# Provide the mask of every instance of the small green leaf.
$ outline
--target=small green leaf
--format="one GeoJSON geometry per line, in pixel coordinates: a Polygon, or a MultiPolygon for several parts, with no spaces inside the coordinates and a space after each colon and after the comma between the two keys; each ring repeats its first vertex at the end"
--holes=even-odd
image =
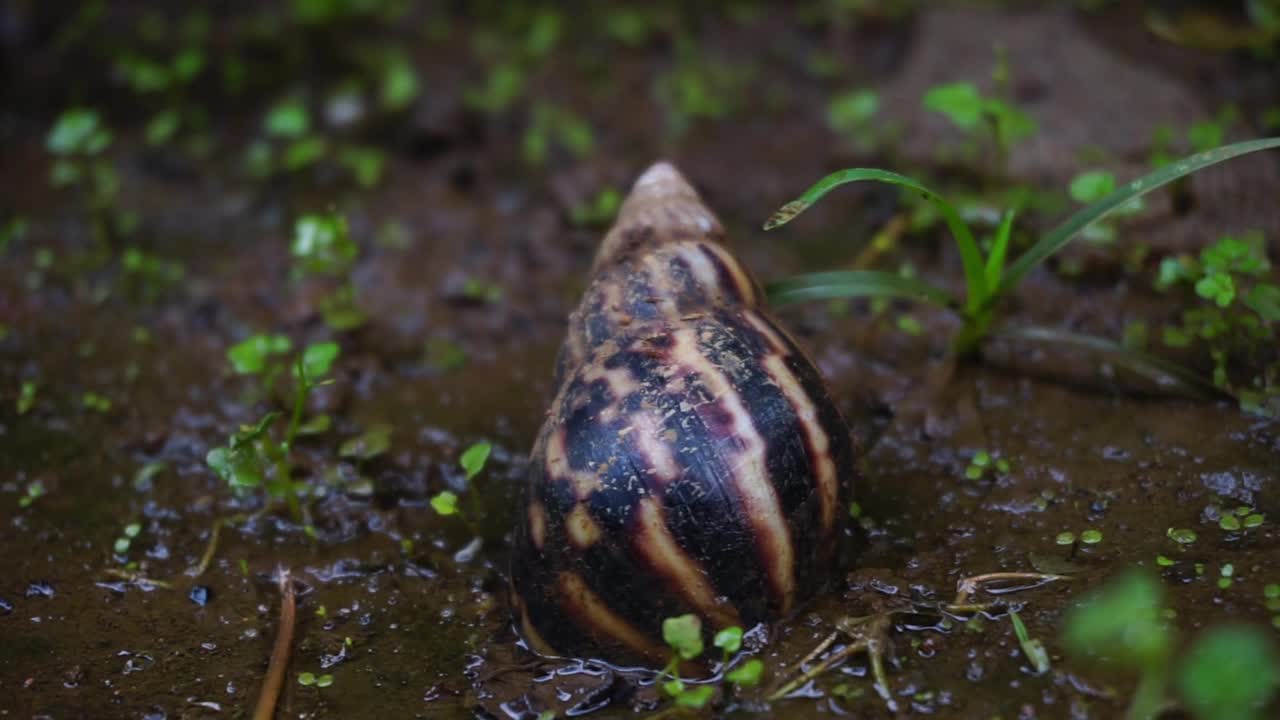
{"type": "Polygon", "coordinates": [[[869,89],[861,89],[833,97],[828,105],[827,116],[828,124],[837,132],[854,133],[866,127],[880,109],[880,100],[877,92],[869,89]]]}
{"type": "Polygon", "coordinates": [[[362,434],[344,441],[339,449],[340,456],[351,459],[368,460],[387,452],[390,446],[390,435],[392,431],[392,426],[386,423],[376,423],[370,427],[362,434]]]}
{"type": "Polygon", "coordinates": [[[1072,198],[1080,203],[1093,203],[1114,191],[1116,183],[1114,175],[1110,172],[1098,170],[1084,172],[1074,177],[1069,186],[1069,192],[1072,198]]]}
{"type": "Polygon", "coordinates": [[[470,446],[461,454],[459,462],[466,474],[466,478],[469,482],[482,471],[490,455],[492,448],[491,442],[479,442],[470,446]]]}
{"type": "Polygon", "coordinates": [[[38,386],[36,382],[32,381],[23,381],[20,386],[19,391],[19,395],[16,404],[16,410],[19,415],[25,414],[33,407],[36,397],[36,393],[38,386]]]}
{"type": "Polygon", "coordinates": [[[467,356],[465,350],[455,342],[445,338],[429,338],[425,345],[425,360],[428,365],[440,371],[446,371],[464,367],[467,361],[467,356]]]}
{"type": "Polygon", "coordinates": [[[1223,273],[1213,273],[1205,276],[1197,282],[1195,288],[1198,295],[1214,302],[1220,307],[1227,307],[1234,299],[1236,291],[1233,279],[1230,275],[1223,273]]]}
{"type": "Polygon", "coordinates": [[[291,340],[285,335],[274,335],[256,334],[235,345],[228,349],[227,356],[235,371],[240,374],[259,374],[265,369],[270,356],[282,354],[288,352],[291,347],[291,340]]]}
{"type": "Polygon", "coordinates": [[[313,382],[326,376],[329,372],[333,363],[340,353],[340,346],[335,342],[322,342],[308,345],[304,351],[302,360],[304,369],[308,380],[313,382]]]}
{"type": "Polygon", "coordinates": [[[271,135],[284,138],[297,138],[306,134],[310,128],[310,118],[306,107],[299,99],[288,99],[277,104],[269,111],[264,123],[265,130],[271,135]]]}
{"type": "Polygon", "coordinates": [[[415,69],[408,57],[401,53],[392,53],[384,66],[381,85],[381,103],[384,109],[392,111],[400,110],[410,105],[420,92],[420,83],[415,69]]]}
{"type": "Polygon", "coordinates": [[[330,416],[326,414],[319,414],[300,424],[297,431],[299,435],[313,435],[322,434],[328,431],[332,425],[332,421],[330,416]]]}
{"type": "Polygon", "coordinates": [[[1102,541],[1103,535],[1101,531],[1094,529],[1089,529],[1082,532],[1080,537],[1081,542],[1087,544],[1096,544],[1102,541]]]}
{"type": "Polygon", "coordinates": [[[329,687],[333,684],[334,678],[332,674],[325,674],[316,678],[315,685],[319,688],[329,687]]]}
{"type": "Polygon", "coordinates": [[[1073,545],[1076,541],[1076,536],[1073,532],[1065,531],[1058,534],[1055,539],[1056,544],[1061,545],[1073,545]]]}
{"type": "Polygon", "coordinates": [[[103,149],[110,143],[111,135],[102,125],[99,114],[95,111],[83,108],[75,108],[61,113],[46,139],[46,147],[54,155],[95,154],[103,149]]]}
{"type": "Polygon", "coordinates": [[[299,217],[295,223],[291,252],[304,272],[329,276],[342,275],[348,271],[356,258],[359,248],[350,238],[347,221],[344,216],[337,214],[310,214],[299,217]]]}
{"type": "Polygon", "coordinates": [[[164,461],[157,461],[146,462],[135,474],[132,482],[133,486],[136,490],[143,491],[149,490],[153,486],[154,478],[168,467],[164,461]]]}
{"type": "Polygon", "coordinates": [[[1225,515],[1219,519],[1219,525],[1223,530],[1230,531],[1235,531],[1241,529],[1241,522],[1239,518],[1234,515],[1225,515]]]}
{"type": "Polygon", "coordinates": [[[1243,300],[1244,304],[1255,312],[1262,319],[1271,323],[1280,323],[1280,287],[1269,284],[1260,284],[1253,287],[1246,295],[1243,300]]]}
{"type": "Polygon", "coordinates": [[[1015,634],[1020,644],[1021,648],[1037,675],[1045,674],[1051,667],[1049,655],[1043,644],[1040,640],[1031,638],[1023,622],[1017,612],[1010,611],[1009,615],[1015,630],[1015,634]]]}
{"type": "Polygon", "coordinates": [[[665,619],[662,626],[664,641],[676,651],[682,659],[689,660],[699,656],[703,650],[703,643],[701,631],[702,625],[700,618],[693,613],[665,619]]]}
{"type": "Polygon", "coordinates": [[[751,658],[738,667],[726,674],[726,679],[730,682],[743,687],[749,687],[757,685],[763,673],[764,665],[762,661],[755,658],[751,658]]]}
{"type": "Polygon", "coordinates": [[[695,708],[701,708],[705,706],[714,694],[715,688],[711,685],[699,685],[687,689],[676,696],[675,701],[676,705],[680,707],[695,708]]]}
{"type": "Polygon", "coordinates": [[[312,165],[319,161],[325,154],[328,148],[328,144],[325,138],[318,136],[311,135],[302,138],[291,143],[285,148],[282,160],[285,168],[290,171],[297,171],[312,165]]]}
{"type": "Polygon", "coordinates": [[[983,99],[977,88],[972,83],[960,82],[931,87],[924,95],[923,104],[925,108],[942,114],[958,127],[968,130],[975,128],[982,119],[984,107],[983,99]]]}
{"type": "Polygon", "coordinates": [[[1197,534],[1192,529],[1176,529],[1171,527],[1167,529],[1167,537],[1177,543],[1185,545],[1194,543],[1197,539],[1197,534]]]}
{"type": "Polygon", "coordinates": [[[382,177],[386,163],[386,154],[377,148],[351,145],[341,147],[337,155],[337,161],[350,171],[359,185],[365,188],[371,188],[377,185],[382,177]]]}
{"type": "Polygon", "coordinates": [[[446,490],[441,492],[431,498],[430,503],[434,510],[439,514],[443,516],[455,515],[458,511],[458,497],[455,493],[446,490]]]}
{"type": "Polygon", "coordinates": [[[743,631],[741,627],[733,626],[720,630],[714,637],[713,642],[714,646],[722,649],[725,653],[730,654],[738,652],[741,646],[743,631]]]}
{"type": "Polygon", "coordinates": [[[298,681],[300,685],[309,686],[316,684],[316,676],[310,672],[303,672],[298,675],[298,681]]]}
{"type": "Polygon", "coordinates": [[[171,140],[179,128],[181,121],[181,117],[176,109],[167,109],[158,113],[149,120],[144,131],[147,142],[152,145],[163,145],[171,140]]]}

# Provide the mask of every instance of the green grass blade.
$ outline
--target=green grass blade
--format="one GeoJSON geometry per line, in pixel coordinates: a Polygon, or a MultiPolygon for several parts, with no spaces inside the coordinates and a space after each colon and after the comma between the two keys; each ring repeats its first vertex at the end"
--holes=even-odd
{"type": "Polygon", "coordinates": [[[836,271],[800,275],[768,284],[765,289],[771,304],[777,306],[822,299],[862,297],[888,297],[920,299],[947,307],[953,307],[957,304],[946,291],[918,280],[893,273],[878,271],[836,271]]]}
{"type": "Polygon", "coordinates": [[[1110,356],[1117,363],[1159,384],[1166,379],[1171,379],[1186,393],[1202,399],[1220,398],[1229,396],[1194,371],[1177,363],[1129,348],[1112,340],[1097,336],[1038,326],[1005,327],[995,334],[996,337],[1052,344],[1063,345],[1110,356]]]}
{"type": "Polygon", "coordinates": [[[1212,165],[1246,154],[1262,150],[1280,147],[1280,138],[1268,138],[1242,142],[1195,154],[1169,164],[1150,174],[1121,186],[1105,197],[1082,208],[1064,222],[1048,233],[1009,267],[992,297],[1008,292],[1032,269],[1062,248],[1087,226],[1133,200],[1175,180],[1212,165]]]}
{"type": "Polygon", "coordinates": [[[1017,212],[1011,209],[1005,213],[994,237],[991,253],[987,258],[985,268],[986,288],[994,288],[998,286],[1011,237],[1012,225],[1017,212]]]}
{"type": "Polygon", "coordinates": [[[986,301],[989,291],[984,275],[982,254],[970,230],[954,207],[941,196],[909,177],[888,171],[871,168],[853,168],[832,173],[815,183],[798,198],[786,204],[772,215],[764,224],[764,229],[768,231],[786,224],[813,205],[827,193],[839,186],[856,181],[872,180],[901,186],[920,193],[935,204],[956,240],[963,266],[968,295],[965,305],[970,309],[976,308],[986,301]]]}

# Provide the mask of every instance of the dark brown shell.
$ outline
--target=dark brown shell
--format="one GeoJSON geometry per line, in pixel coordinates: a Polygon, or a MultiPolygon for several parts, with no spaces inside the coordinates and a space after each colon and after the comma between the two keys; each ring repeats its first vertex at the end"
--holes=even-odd
{"type": "Polygon", "coordinates": [[[659,162],[638,180],[596,258],[592,281],[573,316],[557,367],[558,390],[531,456],[511,570],[514,609],[521,634],[533,649],[545,654],[596,658],[617,663],[663,663],[669,655],[661,636],[662,619],[686,613],[700,614],[707,634],[734,624],[746,628],[787,616],[819,590],[830,576],[854,461],[849,432],[815,368],[764,309],[760,287],[721,244],[721,225],[671,165],[659,162]]]}

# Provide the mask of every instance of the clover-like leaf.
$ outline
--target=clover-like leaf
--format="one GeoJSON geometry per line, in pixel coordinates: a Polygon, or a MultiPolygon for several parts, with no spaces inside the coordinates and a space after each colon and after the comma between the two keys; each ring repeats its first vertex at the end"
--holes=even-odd
{"type": "Polygon", "coordinates": [[[743,635],[743,631],[741,627],[735,626],[731,626],[716,633],[713,639],[714,646],[720,648],[726,653],[732,654],[737,652],[740,648],[743,635]]]}
{"type": "Polygon", "coordinates": [[[477,476],[483,469],[491,453],[492,445],[488,442],[479,442],[468,447],[460,456],[459,463],[464,470],[468,481],[477,476]]]}
{"type": "Polygon", "coordinates": [[[690,614],[664,619],[662,628],[664,641],[675,650],[682,659],[689,660],[699,656],[703,652],[702,623],[698,616],[690,614]]]}

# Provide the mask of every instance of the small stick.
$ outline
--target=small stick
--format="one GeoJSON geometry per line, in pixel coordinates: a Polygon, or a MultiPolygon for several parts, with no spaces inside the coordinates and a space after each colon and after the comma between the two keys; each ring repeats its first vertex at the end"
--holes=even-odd
{"type": "Polygon", "coordinates": [[[170,582],[152,579],[138,573],[118,568],[107,568],[102,571],[107,576],[113,577],[140,584],[150,585],[171,590],[175,587],[170,582]]]}
{"type": "Polygon", "coordinates": [[[272,720],[275,712],[275,707],[283,686],[286,670],[290,657],[296,619],[296,603],[294,587],[288,570],[282,570],[279,575],[279,585],[282,596],[282,600],[279,626],[261,693],[252,720],[272,720]]]}
{"type": "Polygon", "coordinates": [[[868,641],[864,638],[850,643],[816,665],[782,686],[771,694],[768,699],[772,701],[780,700],[806,683],[818,677],[847,658],[857,653],[868,649],[868,641]]]}
{"type": "Polygon", "coordinates": [[[1040,584],[1060,580],[1070,580],[1068,576],[1040,573],[1014,572],[994,572],[961,579],[957,584],[957,595],[953,605],[963,605],[967,603],[972,595],[977,592],[980,586],[987,583],[1005,580],[1030,580],[1040,584]]]}
{"type": "Polygon", "coordinates": [[[208,568],[212,561],[217,549],[221,529],[224,522],[224,518],[216,518],[211,527],[210,538],[198,564],[191,574],[191,578],[199,578],[208,568]]]}

